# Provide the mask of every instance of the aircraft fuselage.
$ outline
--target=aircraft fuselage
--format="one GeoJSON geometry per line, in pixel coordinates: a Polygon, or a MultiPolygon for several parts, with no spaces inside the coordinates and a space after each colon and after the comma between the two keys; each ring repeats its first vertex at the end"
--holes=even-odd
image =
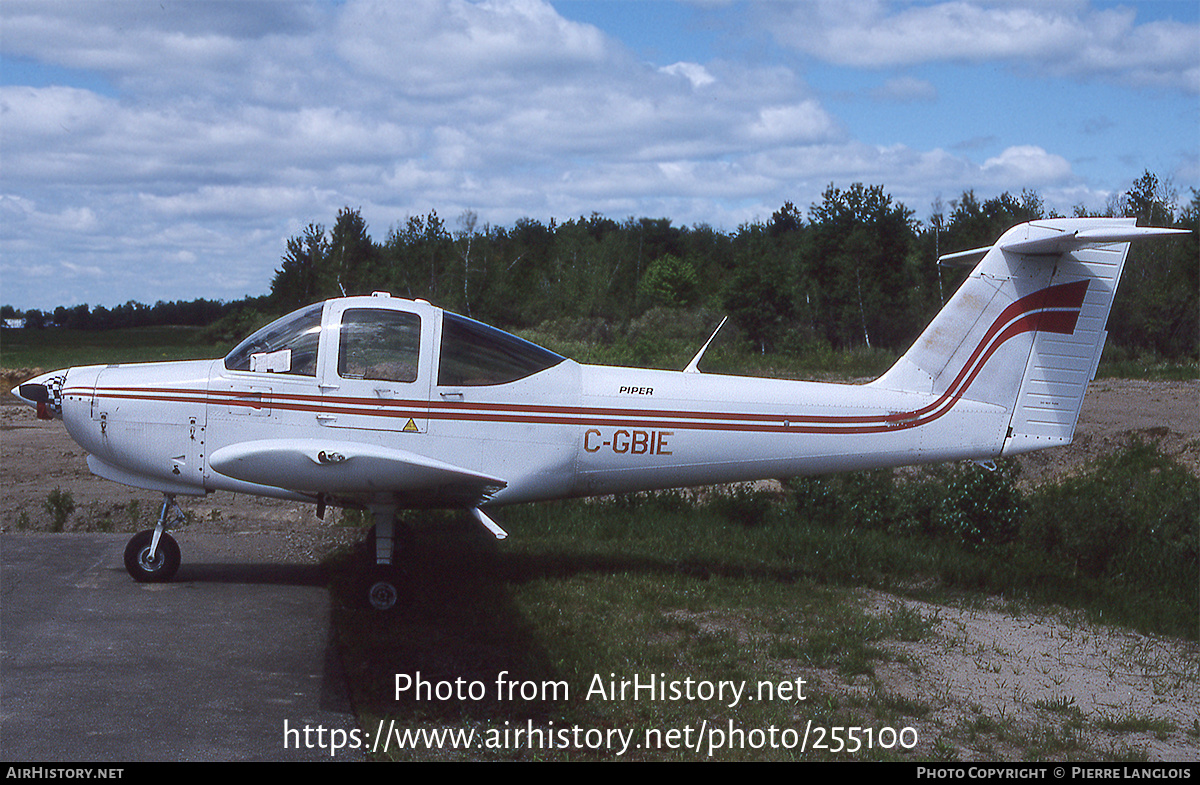
{"type": "MultiPolygon", "coordinates": [[[[434,386],[427,398],[411,398],[405,390],[374,382],[370,391],[347,389],[337,379],[229,372],[219,360],[73,368],[63,383],[62,415],[71,436],[89,452],[92,471],[113,480],[168,493],[196,495],[219,490],[310,500],[320,493],[358,503],[385,502],[389,489],[373,499],[369,484],[320,488],[320,465],[309,488],[297,490],[293,468],[249,482],[215,470],[209,456],[239,444],[303,442],[339,454],[347,443],[408,452],[507,482],[489,500],[500,504],[967,458],[990,458],[1000,454],[1008,411],[960,397],[937,408],[937,396],[875,389],[869,386],[750,378],[658,370],[582,365],[568,360],[526,378],[498,386],[434,386]]],[[[425,488],[397,501],[403,506],[455,506],[455,500],[425,488]]]]}

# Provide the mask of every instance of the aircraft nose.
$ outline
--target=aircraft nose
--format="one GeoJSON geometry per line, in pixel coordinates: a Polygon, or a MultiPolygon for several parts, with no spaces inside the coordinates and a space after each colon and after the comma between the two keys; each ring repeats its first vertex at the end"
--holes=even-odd
{"type": "Polygon", "coordinates": [[[40,375],[21,384],[12,391],[15,396],[36,408],[38,419],[53,419],[61,416],[61,390],[68,371],[64,369],[40,375]]]}

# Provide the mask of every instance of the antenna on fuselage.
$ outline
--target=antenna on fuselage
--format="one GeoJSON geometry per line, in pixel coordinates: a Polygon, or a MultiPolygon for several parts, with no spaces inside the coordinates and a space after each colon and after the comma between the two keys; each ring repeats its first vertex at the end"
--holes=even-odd
{"type": "Polygon", "coordinates": [[[725,323],[728,317],[726,316],[721,321],[708,340],[690,362],[684,370],[687,373],[699,373],[698,364],[711,343],[725,323]]]}

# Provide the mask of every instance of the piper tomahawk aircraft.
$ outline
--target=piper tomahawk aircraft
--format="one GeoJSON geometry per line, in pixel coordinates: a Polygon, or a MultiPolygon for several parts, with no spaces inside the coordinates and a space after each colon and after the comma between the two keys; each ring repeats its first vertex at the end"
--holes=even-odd
{"type": "Polygon", "coordinates": [[[463,508],[499,537],[506,536],[485,509],[521,502],[964,459],[983,461],[1070,442],[1087,385],[1093,376],[1105,339],[1105,325],[1130,241],[1173,234],[1180,230],[1137,228],[1132,219],[1050,219],[1017,225],[990,247],[943,256],[940,262],[976,266],[953,297],[894,367],[872,383],[849,385],[712,375],[697,371],[703,347],[684,372],[582,365],[529,342],[424,302],[393,298],[385,293],[329,300],[303,308],[260,329],[219,360],[77,367],[48,373],[19,386],[15,394],[37,407],[39,418],[62,418],[71,437],[88,452],[87,466],[100,477],[165,494],[159,524],[132,537],[124,553],[127,570],[138,581],[169,581],[180,564],[180,548],[167,532],[177,497],[220,490],[313,502],[322,516],[327,505],[370,509],[375,521],[375,561],[368,596],[382,610],[396,604],[394,513],[401,508],[463,508]]]}

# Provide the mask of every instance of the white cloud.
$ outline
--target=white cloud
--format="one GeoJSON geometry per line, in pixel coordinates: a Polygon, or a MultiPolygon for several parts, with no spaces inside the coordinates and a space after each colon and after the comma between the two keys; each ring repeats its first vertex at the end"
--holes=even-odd
{"type": "Polygon", "coordinates": [[[1039,72],[1046,68],[1067,76],[1103,78],[1128,84],[1168,87],[1200,93],[1197,58],[1200,47],[1200,25],[1169,21],[1137,23],[1137,6],[1095,11],[1086,3],[1047,3],[955,1],[924,4],[856,3],[828,0],[793,4],[767,4],[763,10],[765,25],[781,43],[827,62],[858,67],[880,68],[936,62],[1004,62],[1039,72]]]}
{"type": "Polygon", "coordinates": [[[788,144],[825,142],[838,134],[836,121],[814,100],[808,100],[797,104],[765,107],[759,111],[757,121],[749,129],[751,137],[759,141],[788,144]]]}
{"type": "Polygon", "coordinates": [[[569,21],[539,0],[473,3],[457,0],[400,4],[381,0],[363,0],[349,3],[337,21],[336,46],[339,55],[359,73],[405,95],[460,96],[494,89],[512,89],[549,68],[565,74],[604,65],[611,56],[609,43],[597,28],[569,21]]]}
{"type": "Polygon", "coordinates": [[[694,88],[701,88],[713,84],[716,80],[706,68],[700,64],[688,62],[679,62],[660,68],[659,72],[683,77],[689,81],[694,88]]]}
{"type": "Polygon", "coordinates": [[[991,180],[1001,183],[1023,182],[1032,187],[1063,183],[1071,177],[1071,167],[1068,161],[1060,156],[1048,153],[1042,148],[1032,145],[1021,145],[1007,148],[998,156],[986,160],[980,171],[991,180]]]}

